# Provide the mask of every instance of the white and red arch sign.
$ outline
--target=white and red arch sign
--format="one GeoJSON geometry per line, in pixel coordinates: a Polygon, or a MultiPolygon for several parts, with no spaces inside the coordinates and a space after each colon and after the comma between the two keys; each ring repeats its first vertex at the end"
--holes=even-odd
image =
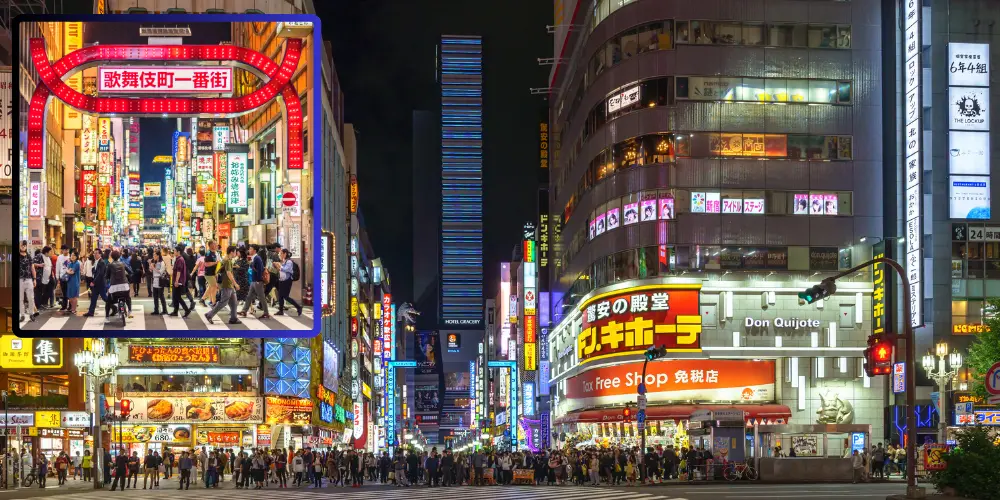
{"type": "MultiPolygon", "coordinates": [[[[45,107],[50,97],[57,97],[66,104],[86,113],[99,115],[116,114],[131,116],[168,115],[208,117],[235,117],[262,107],[280,95],[286,108],[287,142],[287,169],[303,169],[303,118],[300,99],[291,81],[301,57],[303,43],[301,39],[287,39],[282,62],[278,64],[259,52],[245,48],[228,45],[157,46],[153,45],[97,45],[74,51],[53,64],[48,58],[43,38],[30,39],[31,58],[41,79],[31,99],[28,122],[27,164],[29,169],[42,169],[44,164],[44,139],[45,107]],[[192,79],[197,68],[174,66],[150,67],[150,61],[167,62],[228,62],[248,67],[258,73],[267,83],[248,95],[237,97],[200,97],[192,96],[154,97],[145,93],[140,96],[95,97],[83,94],[71,88],[63,79],[97,63],[117,63],[141,61],[148,66],[134,69],[140,73],[135,78],[141,78],[141,72],[155,70],[167,73],[162,80],[158,72],[153,83],[149,81],[148,94],[173,93],[165,87],[177,86],[179,93],[198,93],[203,82],[200,73],[197,82],[180,81],[175,77],[187,78],[182,70],[190,70],[192,79]],[[193,90],[185,90],[188,82],[193,90]]],[[[125,71],[125,66],[106,66],[109,70],[125,71]]],[[[231,67],[228,71],[228,86],[232,86],[231,67]]],[[[230,92],[216,89],[207,92],[224,94],[230,92]]],[[[221,84],[221,75],[216,75],[216,83],[221,84]]],[[[130,73],[128,83],[130,89],[133,77],[130,73]]],[[[135,83],[139,88],[143,85],[144,80],[135,83]]]]}

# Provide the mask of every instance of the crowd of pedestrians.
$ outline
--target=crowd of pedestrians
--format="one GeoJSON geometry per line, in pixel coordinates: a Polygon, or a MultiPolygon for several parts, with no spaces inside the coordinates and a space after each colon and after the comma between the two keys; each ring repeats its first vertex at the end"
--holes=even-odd
{"type": "Polygon", "coordinates": [[[62,246],[58,253],[48,246],[31,250],[26,241],[21,241],[19,258],[19,303],[22,307],[20,321],[34,321],[42,311],[57,311],[61,314],[77,315],[80,295],[90,296],[90,307],[82,316],[94,317],[99,298],[103,300],[106,318],[110,319],[119,300],[124,300],[131,315],[133,298],[138,298],[143,287],[153,302],[153,315],[177,316],[182,309],[185,318],[192,313],[196,302],[212,309],[204,317],[209,322],[228,305],[231,324],[239,323],[238,317],[255,314],[259,305],[262,319],[270,318],[269,306],[282,316],[289,305],[301,316],[304,307],[291,297],[293,283],[300,279],[300,269],[290,252],[279,244],[259,245],[247,244],[231,245],[222,251],[214,240],[197,249],[180,244],[175,247],[104,248],[82,253],[78,249],[62,246]]]}

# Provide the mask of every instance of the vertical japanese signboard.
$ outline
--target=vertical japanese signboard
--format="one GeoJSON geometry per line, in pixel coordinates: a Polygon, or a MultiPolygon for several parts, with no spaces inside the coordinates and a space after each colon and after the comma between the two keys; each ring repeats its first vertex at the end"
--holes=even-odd
{"type": "MultiPolygon", "coordinates": [[[[63,40],[63,56],[68,56],[73,52],[83,48],[83,22],[63,22],[64,35],[63,40]]],[[[66,130],[78,130],[82,128],[82,113],[78,110],[68,105],[63,105],[63,128],[66,130]]],[[[83,91],[83,71],[74,73],[65,80],[70,89],[80,93],[83,91]]]]}
{"type": "Polygon", "coordinates": [[[110,118],[98,118],[98,152],[110,152],[111,148],[111,122],[110,118]]]}
{"type": "Polygon", "coordinates": [[[971,43],[949,43],[947,65],[949,90],[948,94],[949,144],[949,181],[950,219],[991,219],[990,164],[990,55],[989,44],[971,43]]]}
{"type": "MultiPolygon", "coordinates": [[[[8,180],[12,180],[12,124],[10,111],[2,113],[2,126],[0,126],[0,155],[3,150],[7,150],[9,154],[3,156],[0,166],[0,179],[8,180]]],[[[5,68],[0,71],[0,108],[6,110],[12,110],[12,101],[13,95],[11,69],[5,68]]]]}
{"type": "MultiPolygon", "coordinates": [[[[887,272],[887,266],[883,263],[876,263],[873,267],[872,323],[872,336],[882,336],[887,330],[892,328],[891,313],[892,306],[891,295],[894,288],[891,283],[892,272],[887,272]]],[[[890,245],[884,240],[873,246],[873,259],[892,258],[890,245]]]]}
{"type": "Polygon", "coordinates": [[[905,166],[905,200],[906,270],[910,285],[909,296],[911,317],[907,319],[913,327],[923,326],[922,265],[922,189],[923,163],[921,118],[923,109],[921,101],[922,96],[921,39],[921,2],[917,0],[902,0],[903,24],[902,71],[904,78],[904,108],[902,137],[905,166]]]}
{"type": "Polygon", "coordinates": [[[98,162],[98,155],[96,119],[90,115],[84,115],[82,119],[81,144],[81,165],[96,165],[98,162]]]}
{"type": "Polygon", "coordinates": [[[228,144],[225,153],[226,161],[226,200],[227,214],[246,214],[248,210],[248,160],[249,146],[244,144],[228,144]]]}

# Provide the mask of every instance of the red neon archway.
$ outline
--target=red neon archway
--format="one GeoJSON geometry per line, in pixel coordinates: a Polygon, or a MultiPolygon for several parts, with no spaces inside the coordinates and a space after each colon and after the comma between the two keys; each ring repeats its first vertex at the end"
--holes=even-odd
{"type": "Polygon", "coordinates": [[[282,64],[276,64],[269,58],[258,52],[246,48],[230,46],[157,46],[125,45],[93,46],[76,51],[51,64],[45,52],[44,39],[30,39],[31,56],[41,80],[31,100],[28,121],[28,168],[43,168],[45,104],[53,95],[72,107],[95,114],[157,115],[164,114],[201,115],[239,115],[263,106],[280,94],[285,104],[287,117],[287,164],[289,169],[303,169],[302,109],[298,94],[290,83],[298,64],[302,48],[302,39],[287,39],[282,64]],[[109,60],[129,61],[142,60],[177,61],[230,61],[245,64],[259,71],[269,79],[268,83],[248,95],[236,98],[99,98],[86,95],[69,88],[62,79],[70,71],[93,62],[109,60]]]}

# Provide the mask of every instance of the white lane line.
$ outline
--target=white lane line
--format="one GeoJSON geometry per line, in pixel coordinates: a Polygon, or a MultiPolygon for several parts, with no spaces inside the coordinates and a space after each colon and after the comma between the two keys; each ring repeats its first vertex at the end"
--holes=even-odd
{"type": "Polygon", "coordinates": [[[272,318],[279,322],[290,330],[296,330],[301,331],[310,329],[310,327],[293,318],[289,316],[286,309],[286,315],[272,315],[272,318]]]}
{"type": "Polygon", "coordinates": [[[61,316],[57,317],[52,317],[40,326],[39,325],[38,330],[62,330],[65,325],[68,321],[70,319],[69,316],[61,316]]]}
{"type": "Polygon", "coordinates": [[[165,329],[169,331],[176,330],[190,330],[184,320],[179,316],[183,314],[183,308],[178,307],[178,316],[174,317],[173,316],[165,315],[161,316],[165,324],[165,329]]]}

